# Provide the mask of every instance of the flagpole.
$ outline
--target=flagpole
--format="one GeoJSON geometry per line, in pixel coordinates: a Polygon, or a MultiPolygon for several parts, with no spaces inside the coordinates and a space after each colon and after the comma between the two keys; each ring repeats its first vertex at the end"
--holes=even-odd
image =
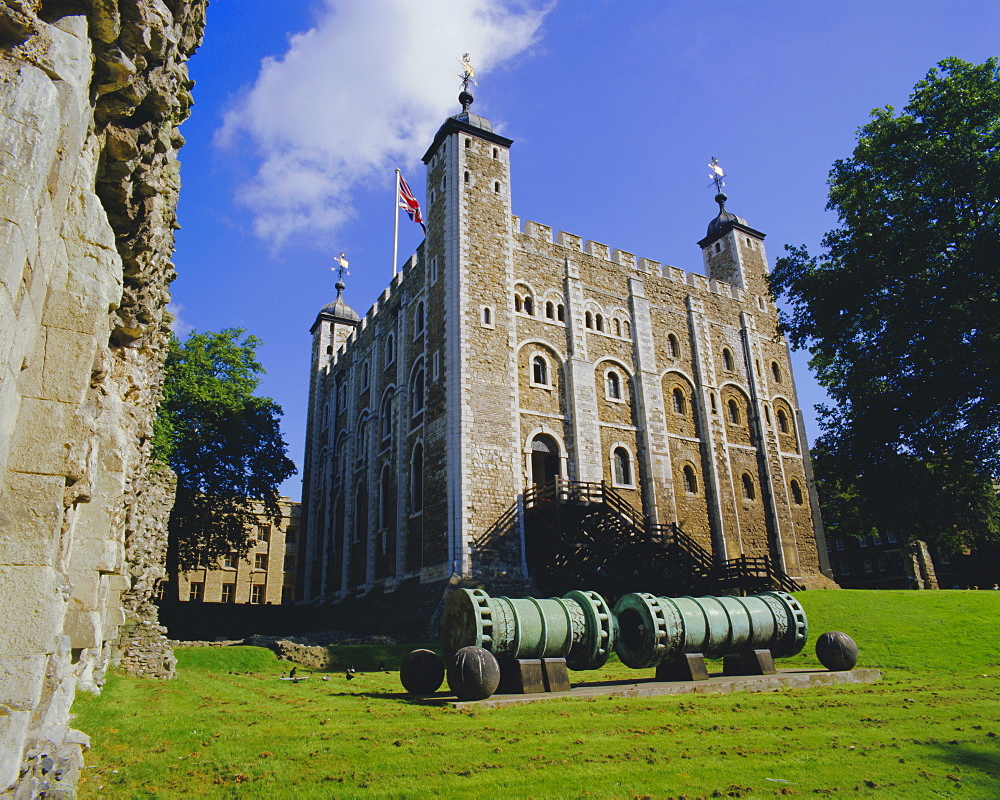
{"type": "Polygon", "coordinates": [[[400,170],[396,167],[395,174],[394,211],[394,232],[393,243],[392,274],[395,279],[397,272],[398,242],[399,220],[398,212],[399,208],[400,180],[400,170]]]}

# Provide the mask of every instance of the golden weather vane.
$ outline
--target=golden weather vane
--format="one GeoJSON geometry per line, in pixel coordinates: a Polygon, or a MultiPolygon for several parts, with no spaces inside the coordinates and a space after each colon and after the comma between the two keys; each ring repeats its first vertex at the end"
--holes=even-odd
{"type": "Polygon", "coordinates": [[[470,53],[465,53],[461,59],[457,59],[461,65],[463,71],[458,75],[462,80],[462,90],[467,91],[470,83],[473,85],[478,85],[475,79],[475,70],[470,61],[470,53]]]}
{"type": "Polygon", "coordinates": [[[712,171],[710,175],[710,178],[715,185],[718,193],[722,193],[722,189],[725,185],[724,179],[725,175],[723,169],[714,155],[708,165],[712,171]]]}

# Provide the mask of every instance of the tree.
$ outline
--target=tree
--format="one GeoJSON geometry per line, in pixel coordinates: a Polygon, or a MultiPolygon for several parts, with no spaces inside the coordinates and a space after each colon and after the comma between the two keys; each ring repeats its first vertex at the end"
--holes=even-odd
{"type": "Polygon", "coordinates": [[[976,66],[953,58],[944,60],[918,84],[901,114],[888,107],[872,111],[872,120],[861,128],[852,158],[836,161],[831,171],[828,208],[838,213],[839,226],[823,237],[824,257],[814,258],[803,248],[790,247],[771,275],[772,291],[790,301],[782,323],[793,346],[810,349],[813,369],[837,405],[820,409],[823,434],[817,444],[816,471],[827,496],[825,514],[833,523],[862,532],[873,527],[955,548],[998,536],[1000,511],[993,482],[1000,478],[1000,91],[997,59],[976,66]]]}
{"type": "Polygon", "coordinates": [[[191,569],[214,566],[220,557],[233,551],[245,556],[252,546],[251,531],[257,521],[255,505],[275,524],[280,518],[278,485],[297,470],[286,455],[287,447],[278,428],[282,410],[272,399],[253,395],[264,369],[255,357],[260,340],[239,329],[227,329],[217,333],[191,333],[184,343],[172,336],[166,364],[163,398],[154,427],[153,454],[177,472],[177,493],[168,528],[168,570],[172,576],[191,569]]]}

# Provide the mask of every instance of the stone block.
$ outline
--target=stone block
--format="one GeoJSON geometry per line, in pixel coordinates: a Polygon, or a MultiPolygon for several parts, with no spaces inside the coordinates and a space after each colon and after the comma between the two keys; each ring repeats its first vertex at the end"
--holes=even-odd
{"type": "Polygon", "coordinates": [[[0,663],[0,707],[4,707],[12,711],[28,711],[38,704],[41,697],[48,659],[48,655],[31,655],[27,656],[5,658],[0,663]]]}
{"type": "Polygon", "coordinates": [[[103,323],[107,316],[107,306],[98,299],[88,295],[59,289],[50,289],[47,295],[43,311],[42,324],[49,328],[58,328],[85,334],[93,334],[100,329],[99,323],[103,323]]]}
{"type": "Polygon", "coordinates": [[[60,477],[8,473],[0,499],[0,564],[15,566],[45,566],[54,564],[58,546],[63,514],[62,502],[64,479],[60,477]]]}
{"type": "Polygon", "coordinates": [[[23,398],[8,467],[14,471],[33,474],[66,475],[68,470],[68,459],[71,446],[70,442],[86,439],[87,432],[80,429],[72,407],[67,404],[34,398],[23,398]]]}
{"type": "Polygon", "coordinates": [[[3,610],[5,633],[0,639],[0,657],[37,655],[54,652],[57,637],[61,632],[63,616],[68,598],[64,583],[59,575],[53,568],[44,566],[0,566],[0,606],[3,610]]]}
{"type": "Polygon", "coordinates": [[[64,627],[65,634],[69,636],[72,648],[76,649],[91,648],[99,648],[102,643],[104,630],[102,616],[99,611],[86,611],[75,608],[71,608],[66,615],[64,627]]]}
{"type": "Polygon", "coordinates": [[[75,331],[52,327],[46,328],[44,366],[42,374],[41,397],[48,400],[54,400],[65,403],[82,403],[88,387],[97,344],[93,336],[75,331]]]}

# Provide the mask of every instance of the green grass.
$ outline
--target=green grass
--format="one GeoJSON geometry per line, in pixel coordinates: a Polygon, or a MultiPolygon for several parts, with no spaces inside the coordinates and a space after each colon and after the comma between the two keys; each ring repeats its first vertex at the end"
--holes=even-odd
{"type": "MultiPolygon", "coordinates": [[[[853,797],[1000,798],[1000,592],[887,592],[833,591],[800,593],[811,624],[807,651],[779,666],[819,667],[811,648],[817,634],[834,628],[851,634],[861,646],[860,665],[883,668],[882,683],[752,694],[550,701],[498,709],[455,710],[418,705],[404,698],[395,673],[361,672],[349,683],[340,672],[294,684],[276,679],[290,667],[265,650],[241,647],[179,649],[179,678],[169,683],[111,675],[102,696],[77,699],[75,726],[93,737],[80,796],[124,798],[227,797],[233,798],[456,797],[761,797],[849,793],[853,797]]],[[[368,668],[383,660],[392,668],[410,647],[339,648],[340,664],[368,668]]],[[[649,677],[613,662],[596,673],[570,673],[579,681],[649,677]]]]}

